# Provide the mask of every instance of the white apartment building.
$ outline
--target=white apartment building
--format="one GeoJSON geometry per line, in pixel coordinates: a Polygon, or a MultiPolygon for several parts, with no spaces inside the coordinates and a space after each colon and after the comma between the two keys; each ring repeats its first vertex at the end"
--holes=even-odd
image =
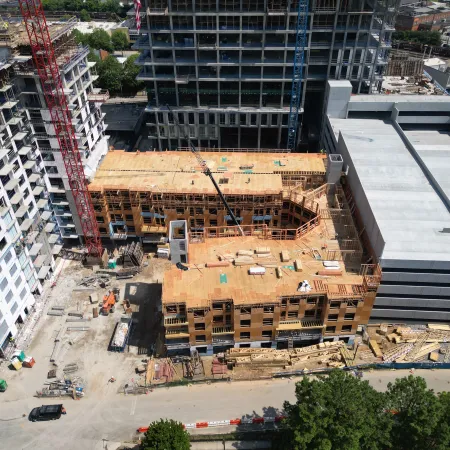
{"type": "MultiPolygon", "coordinates": [[[[6,58],[14,60],[15,81],[20,97],[21,105],[28,111],[30,119],[48,177],[48,185],[50,204],[54,214],[55,226],[54,230],[68,245],[76,245],[83,233],[69,184],[66,171],[55,132],[45,100],[40,80],[32,59],[25,30],[21,24],[14,23],[19,38],[14,41],[10,40],[0,51],[0,58],[3,52],[6,58]]],[[[96,63],[87,61],[89,47],[77,45],[71,35],[75,22],[70,22],[50,23],[49,28],[60,69],[60,73],[76,136],[79,150],[84,167],[85,174],[88,179],[94,174],[102,158],[108,152],[108,138],[105,134],[106,126],[100,104],[109,96],[92,86],[98,76],[91,72],[96,63]]]]}
{"type": "Polygon", "coordinates": [[[27,111],[20,107],[13,82],[13,64],[2,62],[0,66],[0,355],[8,344],[10,337],[16,336],[35,302],[34,294],[42,294],[44,280],[50,277],[55,267],[54,254],[58,253],[62,247],[56,243],[60,237],[52,232],[55,226],[52,220],[46,185],[47,179],[41,155],[35,140],[27,111]]]}

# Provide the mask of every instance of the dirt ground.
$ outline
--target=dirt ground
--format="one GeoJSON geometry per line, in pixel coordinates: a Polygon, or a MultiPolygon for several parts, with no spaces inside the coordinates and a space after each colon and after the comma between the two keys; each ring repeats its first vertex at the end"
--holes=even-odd
{"type": "Polygon", "coordinates": [[[76,362],[78,370],[70,375],[80,377],[84,383],[86,395],[93,396],[104,393],[112,376],[116,379],[117,389],[125,384],[139,384],[139,378],[134,369],[151,355],[152,350],[160,351],[162,343],[160,335],[162,328],[161,303],[161,283],[167,260],[151,259],[141,273],[130,279],[117,280],[113,276],[107,288],[85,288],[79,284],[82,278],[93,275],[92,269],[84,268],[79,261],[65,261],[64,266],[55,286],[50,290],[48,302],[26,353],[35,359],[36,363],[32,369],[23,368],[17,372],[9,369],[6,363],[0,367],[1,377],[6,379],[9,386],[2,398],[7,401],[34,395],[43,388],[47,380],[47,372],[52,369],[57,369],[57,380],[64,377],[63,367],[76,362]],[[133,326],[127,347],[123,353],[109,351],[109,346],[117,323],[124,311],[122,303],[125,298],[131,302],[133,326]],[[99,301],[113,287],[120,288],[120,297],[114,313],[93,318],[93,306],[88,299],[90,294],[97,293],[99,301]],[[59,354],[54,364],[50,360],[55,344],[55,336],[67,326],[88,326],[88,331],[65,331],[59,354]],[[89,321],[77,323],[67,323],[69,312],[82,313],[89,321]],[[64,316],[51,316],[46,313],[54,306],[65,307],[64,316]]]}

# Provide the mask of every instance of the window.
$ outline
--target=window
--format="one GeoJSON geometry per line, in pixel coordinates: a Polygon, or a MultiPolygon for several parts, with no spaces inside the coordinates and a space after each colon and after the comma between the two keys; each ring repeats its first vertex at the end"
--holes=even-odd
{"type": "Polygon", "coordinates": [[[338,319],[338,314],[332,314],[328,315],[328,321],[337,321],[338,319]]]}
{"type": "Polygon", "coordinates": [[[315,310],[306,310],[305,313],[304,317],[306,318],[310,318],[315,317],[315,310]]]}
{"type": "Polygon", "coordinates": [[[214,316],[213,319],[213,323],[223,323],[223,316],[214,316]]]}
{"type": "Polygon", "coordinates": [[[179,215],[184,215],[184,208],[176,208],[176,214],[179,215]]]}
{"type": "Polygon", "coordinates": [[[20,293],[20,298],[23,300],[26,295],[27,291],[26,292],[26,287],[24,287],[20,293]]]}
{"type": "Polygon", "coordinates": [[[236,123],[236,118],[235,114],[230,114],[230,125],[235,125],[236,123]]]}
{"type": "Polygon", "coordinates": [[[289,311],[288,314],[288,318],[298,318],[298,312],[296,311],[289,311]]]}
{"type": "Polygon", "coordinates": [[[226,121],[226,119],[225,114],[221,114],[223,113],[219,114],[219,118],[220,122],[221,125],[225,125],[226,121]]]}
{"type": "Polygon", "coordinates": [[[273,313],[274,311],[274,306],[264,306],[263,310],[265,314],[266,313],[273,313]]]}
{"type": "Polygon", "coordinates": [[[273,319],[271,318],[266,318],[268,319],[263,319],[263,326],[273,326],[273,319]]]}
{"type": "Polygon", "coordinates": [[[299,300],[300,302],[299,298],[292,298],[294,299],[290,299],[290,305],[299,305],[299,300]]]}
{"type": "Polygon", "coordinates": [[[240,339],[250,339],[250,332],[241,332],[240,335],[240,339]]]}
{"type": "Polygon", "coordinates": [[[4,259],[6,264],[8,264],[12,257],[12,256],[11,252],[9,252],[6,254],[5,255],[4,259]]]}
{"type": "Polygon", "coordinates": [[[223,310],[223,303],[213,303],[212,307],[213,307],[214,310],[223,310]]]}
{"type": "Polygon", "coordinates": [[[307,300],[307,304],[315,304],[316,302],[316,298],[314,297],[308,297],[307,300]]]}
{"type": "Polygon", "coordinates": [[[11,291],[12,290],[9,290],[5,297],[6,302],[9,303],[11,300],[13,296],[13,295],[11,291]]]}
{"type": "Polygon", "coordinates": [[[330,304],[330,309],[333,309],[340,308],[340,302],[332,301],[330,304]]]}
{"type": "Polygon", "coordinates": [[[18,308],[17,302],[14,302],[14,303],[11,309],[11,314],[14,314],[18,308]]]}
{"type": "Polygon", "coordinates": [[[197,323],[193,326],[195,326],[195,330],[205,330],[205,323],[197,323]]]}
{"type": "Polygon", "coordinates": [[[342,332],[351,332],[352,330],[352,325],[343,325],[341,331],[342,332]]]}
{"type": "Polygon", "coordinates": [[[105,223],[104,218],[105,217],[100,216],[96,216],[97,223],[105,223]]]}
{"type": "Polygon", "coordinates": [[[199,335],[197,336],[196,337],[196,342],[198,343],[202,343],[206,342],[206,335],[199,335]]]}
{"type": "Polygon", "coordinates": [[[265,114],[261,114],[261,125],[267,125],[267,115],[265,114]]]}
{"type": "Polygon", "coordinates": [[[195,214],[198,215],[203,215],[203,208],[195,208],[195,214]]]}
{"type": "Polygon", "coordinates": [[[20,285],[22,281],[22,279],[20,275],[19,275],[15,282],[16,289],[17,288],[20,286],[20,285]]]}
{"type": "Polygon", "coordinates": [[[133,215],[126,215],[126,217],[125,215],[126,221],[131,221],[132,223],[133,219],[133,215]]]}
{"type": "Polygon", "coordinates": [[[272,331],[270,330],[265,330],[267,331],[262,331],[262,337],[265,338],[272,339],[272,331]]]}
{"type": "Polygon", "coordinates": [[[251,323],[251,320],[241,320],[240,322],[240,326],[243,327],[250,327],[251,323]]]}
{"type": "Polygon", "coordinates": [[[6,278],[3,278],[3,279],[0,284],[0,290],[3,292],[6,288],[8,284],[8,282],[6,278]]]}
{"type": "Polygon", "coordinates": [[[336,331],[336,327],[334,326],[327,326],[325,332],[328,333],[335,333],[336,331]]]}
{"type": "Polygon", "coordinates": [[[240,114],[240,124],[242,125],[246,125],[246,114],[240,114]]]}
{"type": "Polygon", "coordinates": [[[278,118],[276,114],[272,114],[271,119],[271,124],[274,126],[276,126],[278,122],[278,118]]]}
{"type": "Polygon", "coordinates": [[[17,271],[17,267],[15,263],[11,266],[10,270],[10,274],[12,278],[13,276],[16,272],[17,271]]]}
{"type": "Polygon", "coordinates": [[[282,299],[282,303],[281,301],[282,306],[286,306],[287,304],[287,299],[282,299]]]}
{"type": "Polygon", "coordinates": [[[210,226],[212,227],[216,227],[218,222],[216,221],[218,220],[211,219],[210,222],[210,226]]]}
{"type": "Polygon", "coordinates": [[[353,321],[355,317],[355,313],[347,313],[346,315],[345,313],[344,320],[350,321],[353,321]]]}

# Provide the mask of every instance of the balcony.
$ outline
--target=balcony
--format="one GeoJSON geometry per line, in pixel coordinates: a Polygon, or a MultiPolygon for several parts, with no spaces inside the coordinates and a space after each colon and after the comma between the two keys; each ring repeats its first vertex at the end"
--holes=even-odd
{"type": "Polygon", "coordinates": [[[94,89],[92,93],[87,94],[88,100],[88,101],[93,102],[103,103],[107,101],[110,97],[109,92],[108,90],[94,89]]]}
{"type": "Polygon", "coordinates": [[[227,326],[214,327],[213,326],[212,335],[219,335],[230,334],[234,334],[234,330],[232,325],[225,325],[227,326]]]}
{"type": "Polygon", "coordinates": [[[302,319],[304,320],[280,321],[276,331],[304,330],[309,329],[321,329],[325,327],[321,320],[314,320],[302,319]]]}
{"type": "Polygon", "coordinates": [[[189,338],[189,333],[186,326],[186,329],[170,329],[166,330],[165,337],[167,339],[185,338],[189,338]]]}
{"type": "Polygon", "coordinates": [[[171,326],[188,325],[187,317],[183,316],[175,317],[171,316],[173,317],[164,317],[164,326],[171,326]]]}

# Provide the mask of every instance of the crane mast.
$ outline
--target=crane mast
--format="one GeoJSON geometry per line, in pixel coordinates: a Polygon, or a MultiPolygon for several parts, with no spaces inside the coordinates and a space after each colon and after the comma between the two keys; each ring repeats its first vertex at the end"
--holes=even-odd
{"type": "Polygon", "coordinates": [[[172,115],[174,121],[181,133],[188,142],[191,151],[196,158],[204,174],[209,177],[213,184],[222,202],[231,218],[237,227],[241,235],[244,236],[244,233],[233,211],[228,204],[224,196],[211,171],[206,163],[203,159],[200,153],[197,149],[192,143],[190,137],[186,134],[184,134],[182,129],[177,118],[173,113],[168,103],[166,106],[172,115]]]}
{"type": "Polygon", "coordinates": [[[74,131],[61,77],[60,72],[46,20],[41,0],[18,0],[28,36],[34,61],[42,86],[47,106],[49,110],[67,174],[69,183],[81,224],[87,251],[90,255],[100,257],[102,253],[102,246],[98,227],[90,195],[85,177],[83,165],[74,131]]]}

